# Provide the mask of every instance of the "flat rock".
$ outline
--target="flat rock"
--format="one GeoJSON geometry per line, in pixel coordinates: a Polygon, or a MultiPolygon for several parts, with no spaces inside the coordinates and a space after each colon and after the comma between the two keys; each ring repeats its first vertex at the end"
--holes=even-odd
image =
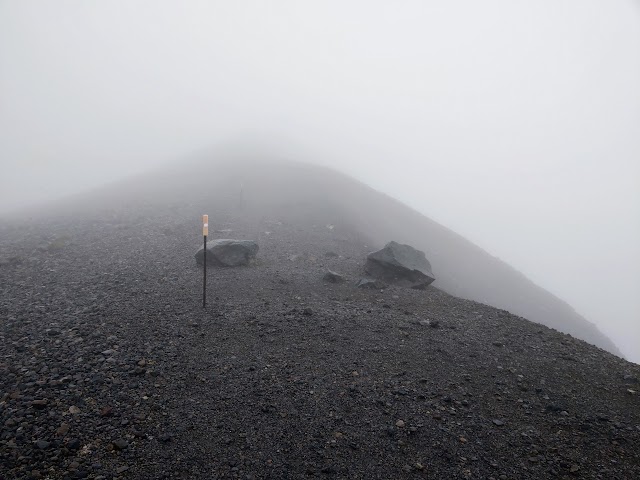
{"type": "MultiPolygon", "coordinates": [[[[218,239],[207,242],[207,264],[228,267],[233,267],[247,265],[256,255],[259,248],[257,242],[250,240],[218,239]]],[[[195,258],[198,265],[203,265],[204,261],[204,245],[195,254],[195,258]]]]}
{"type": "Polygon", "coordinates": [[[48,405],[48,401],[45,399],[39,399],[32,401],[32,403],[31,404],[33,408],[38,409],[44,409],[48,405]]]}

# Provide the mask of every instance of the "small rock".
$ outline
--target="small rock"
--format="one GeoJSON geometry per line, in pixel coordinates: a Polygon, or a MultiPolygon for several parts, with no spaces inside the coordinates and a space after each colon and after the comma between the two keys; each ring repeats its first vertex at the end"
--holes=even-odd
{"type": "Polygon", "coordinates": [[[361,278],[356,284],[357,288],[370,289],[375,289],[380,290],[386,288],[387,286],[385,283],[379,280],[368,278],[361,278]]]}
{"type": "Polygon", "coordinates": [[[432,328],[439,328],[440,324],[440,321],[438,320],[429,320],[429,326],[432,328]]]}
{"type": "Polygon", "coordinates": [[[305,307],[302,313],[307,316],[309,316],[313,315],[313,310],[311,308],[307,307],[306,309],[305,307]]]}
{"type": "Polygon", "coordinates": [[[69,413],[74,414],[78,414],[81,412],[80,408],[74,405],[74,406],[69,407],[69,413]]]}
{"type": "Polygon", "coordinates": [[[48,400],[44,399],[39,399],[31,402],[31,406],[36,409],[45,409],[48,404],[48,400]]]}
{"type": "Polygon", "coordinates": [[[502,420],[498,419],[494,419],[493,422],[496,426],[504,426],[505,424],[506,423],[502,420]]]}
{"type": "Polygon", "coordinates": [[[342,275],[338,273],[331,270],[329,270],[323,275],[323,280],[330,283],[344,283],[346,278],[342,275]]]}
{"type": "Polygon", "coordinates": [[[113,446],[118,450],[123,450],[127,448],[128,448],[129,444],[127,440],[123,438],[119,438],[112,442],[113,446]]]}
{"type": "Polygon", "coordinates": [[[73,438],[68,441],[66,445],[68,449],[73,450],[78,450],[80,449],[82,445],[80,440],[76,438],[73,438]]]}
{"type": "Polygon", "coordinates": [[[48,449],[50,445],[50,442],[43,440],[38,440],[36,443],[37,448],[41,449],[42,450],[48,449]]]}
{"type": "Polygon", "coordinates": [[[400,428],[403,428],[405,426],[405,422],[402,420],[398,420],[395,425],[400,428]]]}
{"type": "Polygon", "coordinates": [[[62,436],[69,432],[69,425],[66,423],[62,423],[58,429],[56,430],[56,434],[62,436]]]}

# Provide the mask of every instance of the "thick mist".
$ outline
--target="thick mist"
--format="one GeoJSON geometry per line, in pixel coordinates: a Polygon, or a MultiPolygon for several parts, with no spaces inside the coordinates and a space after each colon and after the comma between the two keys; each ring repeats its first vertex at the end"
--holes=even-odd
{"type": "Polygon", "coordinates": [[[632,0],[440,2],[228,2],[188,1],[85,2],[81,1],[36,2],[0,0],[0,213],[6,213],[157,168],[215,144],[266,145],[288,157],[333,166],[400,200],[468,238],[563,299],[612,338],[629,359],[640,363],[640,246],[640,6],[632,0]]]}

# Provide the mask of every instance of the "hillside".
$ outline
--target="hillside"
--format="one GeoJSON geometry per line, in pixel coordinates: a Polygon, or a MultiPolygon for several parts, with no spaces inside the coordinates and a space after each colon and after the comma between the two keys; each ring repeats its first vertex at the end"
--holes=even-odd
{"type": "Polygon", "coordinates": [[[571,308],[456,234],[357,182],[331,171],[303,165],[275,163],[188,164],[164,174],[143,177],[67,201],[27,218],[2,221],[0,232],[0,478],[381,478],[640,478],[640,368],[597,347],[539,324],[585,333],[585,339],[617,353],[611,343],[571,308]],[[425,250],[438,280],[424,292],[392,287],[381,291],[355,289],[366,254],[392,238],[425,250]],[[256,262],[246,268],[210,270],[209,308],[201,309],[201,273],[192,256],[200,244],[200,214],[209,213],[212,237],[256,239],[261,247],[256,262]],[[329,268],[348,276],[349,282],[337,285],[323,283],[322,274],[329,268]]]}
{"type": "MultiPolygon", "coordinates": [[[[105,189],[101,196],[79,197],[75,203],[90,209],[108,201],[112,208],[123,207],[132,202],[140,202],[150,206],[155,215],[158,209],[173,210],[185,205],[199,205],[219,208],[226,213],[238,210],[241,192],[245,215],[285,219],[304,227],[309,216],[318,224],[331,224],[356,233],[360,242],[377,248],[391,239],[412,245],[424,251],[433,266],[437,279],[434,286],[455,296],[488,304],[577,337],[622,357],[617,347],[590,322],[578,314],[566,303],[532,282],[519,272],[454,232],[397,201],[335,171],[310,165],[279,161],[252,161],[225,151],[223,158],[232,157],[227,161],[214,160],[209,163],[188,163],[183,167],[150,177],[144,176],[134,179],[131,183],[105,189]]],[[[78,211],[76,205],[64,207],[67,211],[78,211]]]]}

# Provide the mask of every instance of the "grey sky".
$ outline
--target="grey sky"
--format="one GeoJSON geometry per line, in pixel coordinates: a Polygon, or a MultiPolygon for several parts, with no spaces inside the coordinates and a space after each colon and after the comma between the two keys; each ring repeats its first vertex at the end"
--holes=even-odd
{"type": "Polygon", "coordinates": [[[372,1],[55,1],[0,1],[0,211],[87,188],[148,169],[220,141],[245,138],[286,139],[314,153],[314,159],[336,167],[405,202],[469,238],[564,299],[609,335],[632,360],[640,362],[640,125],[640,3],[634,0],[372,1]]]}

